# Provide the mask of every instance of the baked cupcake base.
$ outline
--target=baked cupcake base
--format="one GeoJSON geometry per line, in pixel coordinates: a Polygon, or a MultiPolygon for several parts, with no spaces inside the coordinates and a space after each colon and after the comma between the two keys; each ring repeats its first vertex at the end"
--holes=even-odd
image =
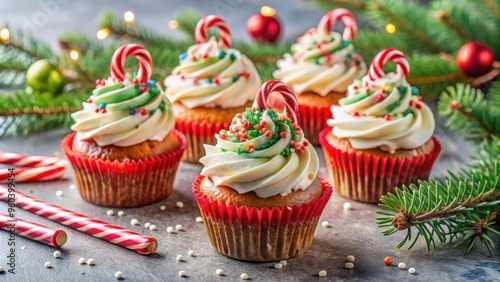
{"type": "Polygon", "coordinates": [[[171,194],[177,168],[186,146],[185,137],[178,131],[172,131],[179,143],[178,147],[167,153],[153,157],[137,160],[117,160],[113,161],[86,156],[73,150],[73,145],[76,133],[69,134],[62,140],[61,147],[73,167],[74,178],[80,194],[85,201],[101,206],[112,207],[137,207],[160,201],[166,198],[171,194]]]}
{"type": "Polygon", "coordinates": [[[331,186],[326,180],[319,178],[324,193],[317,199],[305,204],[290,207],[258,208],[254,207],[230,205],[211,200],[200,191],[200,186],[205,176],[198,176],[193,185],[193,192],[200,209],[209,238],[214,249],[221,254],[239,260],[261,262],[282,260],[297,256],[307,251],[312,243],[315,230],[321,214],[333,191],[331,186]]]}
{"type": "Polygon", "coordinates": [[[370,203],[378,203],[382,195],[389,193],[394,193],[396,187],[401,188],[403,185],[418,184],[418,180],[428,180],[432,167],[436,160],[441,150],[440,142],[436,138],[432,137],[427,143],[416,149],[412,150],[398,150],[394,155],[380,150],[356,150],[351,147],[347,140],[337,138],[332,135],[331,128],[326,128],[320,132],[320,139],[329,173],[336,192],[341,196],[358,201],[370,203]],[[335,145],[331,144],[335,141],[335,145]]]}

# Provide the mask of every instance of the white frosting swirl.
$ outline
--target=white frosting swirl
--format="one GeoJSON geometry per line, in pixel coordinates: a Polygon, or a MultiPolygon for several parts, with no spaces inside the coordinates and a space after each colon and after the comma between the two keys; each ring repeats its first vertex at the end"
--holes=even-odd
{"type": "Polygon", "coordinates": [[[180,62],[180,65],[173,70],[171,75],[165,78],[166,93],[168,98],[173,102],[178,101],[188,108],[203,107],[216,107],[229,108],[243,106],[249,101],[253,100],[261,84],[261,79],[253,63],[244,55],[237,50],[229,48],[221,50],[215,38],[213,37],[204,43],[191,46],[180,62]]]}
{"type": "Polygon", "coordinates": [[[339,138],[347,138],[354,149],[369,149],[376,148],[393,153],[398,149],[413,149],[422,145],[430,139],[435,129],[435,122],[432,111],[426,104],[421,102],[421,98],[418,94],[418,89],[409,85],[403,74],[399,73],[389,73],[385,77],[379,78],[371,82],[366,75],[362,80],[358,80],[349,86],[347,97],[340,100],[338,106],[332,106],[331,108],[334,119],[328,120],[328,125],[333,127],[332,133],[339,138]]]}
{"type": "MultiPolygon", "coordinates": [[[[286,136],[267,148],[261,147],[271,138],[264,134],[244,142],[236,143],[221,138],[220,135],[216,134],[217,142],[216,146],[205,145],[206,156],[199,160],[204,166],[201,175],[210,177],[215,185],[223,185],[233,188],[240,194],[252,191],[261,198],[265,198],[280,194],[284,196],[294,190],[304,190],[311,184],[316,177],[319,167],[319,160],[313,146],[305,146],[302,155],[293,149],[287,157],[281,154],[289,145],[291,138],[291,128],[283,123],[275,124],[266,110],[261,117],[267,124],[267,130],[285,132],[286,136]],[[248,152],[239,154],[236,152],[239,146],[248,152]],[[252,153],[247,151],[251,147],[255,149],[252,153]]],[[[301,143],[305,141],[302,131],[297,131],[298,138],[294,141],[301,143]]]]}
{"type": "Polygon", "coordinates": [[[342,41],[341,35],[335,32],[327,32],[323,30],[311,29],[298,39],[297,43],[292,46],[292,54],[285,54],[283,59],[277,62],[279,69],[274,72],[273,76],[278,79],[291,86],[295,93],[299,94],[308,91],[312,91],[324,97],[331,92],[338,92],[342,93],[346,91],[348,86],[356,79],[361,78],[366,72],[366,66],[361,57],[353,52],[353,47],[350,41],[342,41]]]}

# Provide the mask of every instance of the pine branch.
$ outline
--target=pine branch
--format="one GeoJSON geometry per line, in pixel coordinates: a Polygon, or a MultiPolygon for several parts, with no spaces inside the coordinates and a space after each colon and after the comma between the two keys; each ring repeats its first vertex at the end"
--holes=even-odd
{"type": "Polygon", "coordinates": [[[177,30],[178,30],[184,33],[190,40],[194,42],[194,38],[195,30],[197,23],[201,18],[201,16],[195,10],[189,9],[184,9],[186,10],[181,10],[175,17],[175,18],[178,23],[178,25],[177,30]]]}
{"type": "Polygon", "coordinates": [[[492,12],[495,16],[495,17],[500,18],[500,4],[494,2],[496,1],[493,0],[483,0],[483,1],[486,5],[492,12]]]}
{"type": "Polygon", "coordinates": [[[371,0],[318,0],[313,0],[312,2],[318,6],[318,7],[323,8],[326,10],[330,10],[332,9],[341,7],[352,11],[362,11],[366,9],[368,4],[371,0]]]}
{"type": "Polygon", "coordinates": [[[6,41],[0,40],[0,47],[1,45],[5,46],[5,50],[12,49],[18,51],[20,55],[26,56],[30,57],[32,61],[43,59],[50,59],[53,61],[57,61],[57,57],[49,45],[41,41],[36,39],[30,35],[25,34],[20,30],[12,30],[10,40],[6,41]]]}

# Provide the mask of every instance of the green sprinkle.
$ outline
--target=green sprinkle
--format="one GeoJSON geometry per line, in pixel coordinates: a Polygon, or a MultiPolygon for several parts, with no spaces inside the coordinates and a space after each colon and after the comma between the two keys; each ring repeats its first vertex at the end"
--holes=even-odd
{"type": "Polygon", "coordinates": [[[154,110],[150,110],[149,113],[149,115],[154,115],[154,114],[156,110],[152,109],[154,110]]]}
{"type": "Polygon", "coordinates": [[[211,78],[210,78],[207,80],[208,84],[212,84],[212,82],[213,82],[211,78]]]}
{"type": "Polygon", "coordinates": [[[312,44],[315,45],[317,44],[317,41],[313,41],[312,44]]]}
{"type": "Polygon", "coordinates": [[[319,62],[319,58],[317,57],[313,59],[313,62],[318,65],[321,64],[319,62]]]}
{"type": "Polygon", "coordinates": [[[397,102],[394,102],[387,107],[386,110],[387,113],[391,113],[393,110],[401,105],[401,102],[399,101],[395,101],[397,102]]]}
{"type": "Polygon", "coordinates": [[[397,87],[400,93],[405,93],[406,95],[407,87],[400,85],[402,86],[399,86],[397,87]]]}
{"type": "Polygon", "coordinates": [[[225,57],[227,53],[226,51],[222,50],[219,52],[218,58],[221,59],[225,57]]]}
{"type": "Polygon", "coordinates": [[[233,82],[235,82],[240,78],[237,76],[233,76],[232,79],[233,82]]]}
{"type": "Polygon", "coordinates": [[[362,61],[356,60],[355,63],[357,66],[360,66],[361,62],[362,61]]]}
{"type": "Polygon", "coordinates": [[[226,149],[222,147],[221,148],[222,153],[223,152],[227,152],[227,149],[226,149]]]}
{"type": "Polygon", "coordinates": [[[236,60],[236,55],[233,53],[230,54],[230,58],[232,61],[236,60]]]}
{"type": "Polygon", "coordinates": [[[307,50],[308,51],[312,50],[313,48],[312,47],[308,47],[307,50]]]}
{"type": "Polygon", "coordinates": [[[242,155],[240,154],[244,153],[244,151],[241,145],[240,146],[236,148],[236,152],[238,155],[242,155]]]}
{"type": "Polygon", "coordinates": [[[351,44],[351,41],[349,40],[344,40],[346,41],[342,41],[338,48],[338,50],[343,49],[347,47],[351,44]]]}
{"type": "Polygon", "coordinates": [[[166,104],[164,100],[163,99],[160,103],[159,108],[161,111],[165,111],[166,107],[166,104]]]}
{"type": "Polygon", "coordinates": [[[352,53],[349,53],[345,56],[349,59],[352,58],[353,54],[352,56],[352,53]]]}
{"type": "Polygon", "coordinates": [[[413,96],[419,96],[419,89],[417,87],[413,86],[411,86],[412,97],[413,96]]]}
{"type": "Polygon", "coordinates": [[[331,39],[330,37],[330,42],[334,42],[335,40],[335,38],[333,36],[331,39]]]}
{"type": "Polygon", "coordinates": [[[139,125],[135,125],[136,130],[138,127],[139,129],[139,125]]]}
{"type": "Polygon", "coordinates": [[[411,109],[407,109],[403,112],[403,116],[405,117],[410,114],[414,114],[413,110],[411,109]]]}
{"type": "Polygon", "coordinates": [[[137,73],[138,72],[133,72],[132,74],[131,72],[130,78],[134,79],[135,77],[136,79],[137,73]]]}

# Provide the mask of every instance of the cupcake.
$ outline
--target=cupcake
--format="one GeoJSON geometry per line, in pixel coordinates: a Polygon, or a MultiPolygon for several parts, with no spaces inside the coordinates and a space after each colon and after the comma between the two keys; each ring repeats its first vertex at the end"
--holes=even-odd
{"type": "Polygon", "coordinates": [[[317,176],[319,161],[315,150],[304,137],[303,131],[296,123],[296,99],[292,91],[286,84],[276,81],[267,81],[259,91],[253,107],[235,115],[228,130],[221,130],[215,137],[217,141],[216,145],[205,145],[206,155],[199,160],[205,166],[193,185],[193,192],[200,209],[210,241],[217,252],[229,257],[246,261],[274,261],[294,257],[307,251],[312,243],[315,230],[320,216],[333,191],[329,183],[317,176]],[[267,96],[274,91],[280,92],[285,98],[286,114],[267,108],[267,96]]]}
{"type": "Polygon", "coordinates": [[[174,69],[171,75],[165,78],[166,95],[172,102],[176,118],[174,126],[186,136],[187,148],[182,160],[193,163],[198,163],[199,159],[204,155],[203,144],[209,144],[214,145],[216,141],[213,135],[223,129],[228,129],[230,124],[229,120],[237,113],[241,112],[250,106],[261,83],[259,75],[255,67],[251,61],[237,50],[231,48],[231,36],[229,28],[221,18],[214,16],[207,16],[199,21],[196,27],[196,45],[192,46],[184,53],[179,56],[179,66],[174,69]],[[207,40],[208,28],[217,27],[220,31],[220,39],[218,43],[214,36],[207,40]]]}
{"type": "Polygon", "coordinates": [[[186,143],[183,134],[174,129],[174,118],[171,105],[160,86],[154,80],[150,80],[152,65],[150,54],[143,47],[136,44],[127,44],[120,47],[114,54],[111,65],[111,78],[98,80],[96,88],[88,100],[83,103],[83,110],[73,113],[72,117],[76,123],[71,127],[75,132],[68,135],[62,140],[62,148],[73,168],[74,176],[79,191],[83,199],[96,205],[114,207],[135,207],[150,204],[167,198],[171,192],[178,164],[186,147],[186,143]],[[140,67],[137,74],[126,74],[123,69],[127,56],[136,56],[140,67]]]}
{"type": "Polygon", "coordinates": [[[408,83],[409,65],[403,53],[394,49],[386,49],[379,53],[372,62],[368,75],[350,85],[347,96],[339,101],[339,105],[330,107],[334,118],[327,121],[332,128],[325,128],[320,135],[320,140],[332,181],[337,193],[344,197],[368,203],[378,203],[381,196],[389,192],[394,192],[396,187],[417,183],[418,179],[427,180],[432,167],[441,149],[440,143],[433,136],[435,121],[431,109],[423,102],[418,89],[408,83]],[[384,74],[383,69],[387,61],[394,61],[397,67],[395,72],[384,74]]]}
{"type": "Polygon", "coordinates": [[[322,19],[317,28],[310,29],[302,36],[297,39],[297,43],[291,47],[291,54],[285,54],[283,59],[277,61],[278,69],[273,74],[274,78],[281,80],[290,86],[297,96],[299,107],[299,123],[302,127],[306,137],[314,146],[319,144],[318,136],[320,131],[327,126],[326,122],[330,115],[330,106],[338,103],[339,99],[344,97],[348,87],[354,80],[362,77],[366,72],[366,66],[361,56],[355,53],[352,43],[357,30],[356,21],[350,12],[344,9],[336,9],[327,13],[322,19]],[[330,30],[338,19],[345,24],[343,35],[330,30]]]}

